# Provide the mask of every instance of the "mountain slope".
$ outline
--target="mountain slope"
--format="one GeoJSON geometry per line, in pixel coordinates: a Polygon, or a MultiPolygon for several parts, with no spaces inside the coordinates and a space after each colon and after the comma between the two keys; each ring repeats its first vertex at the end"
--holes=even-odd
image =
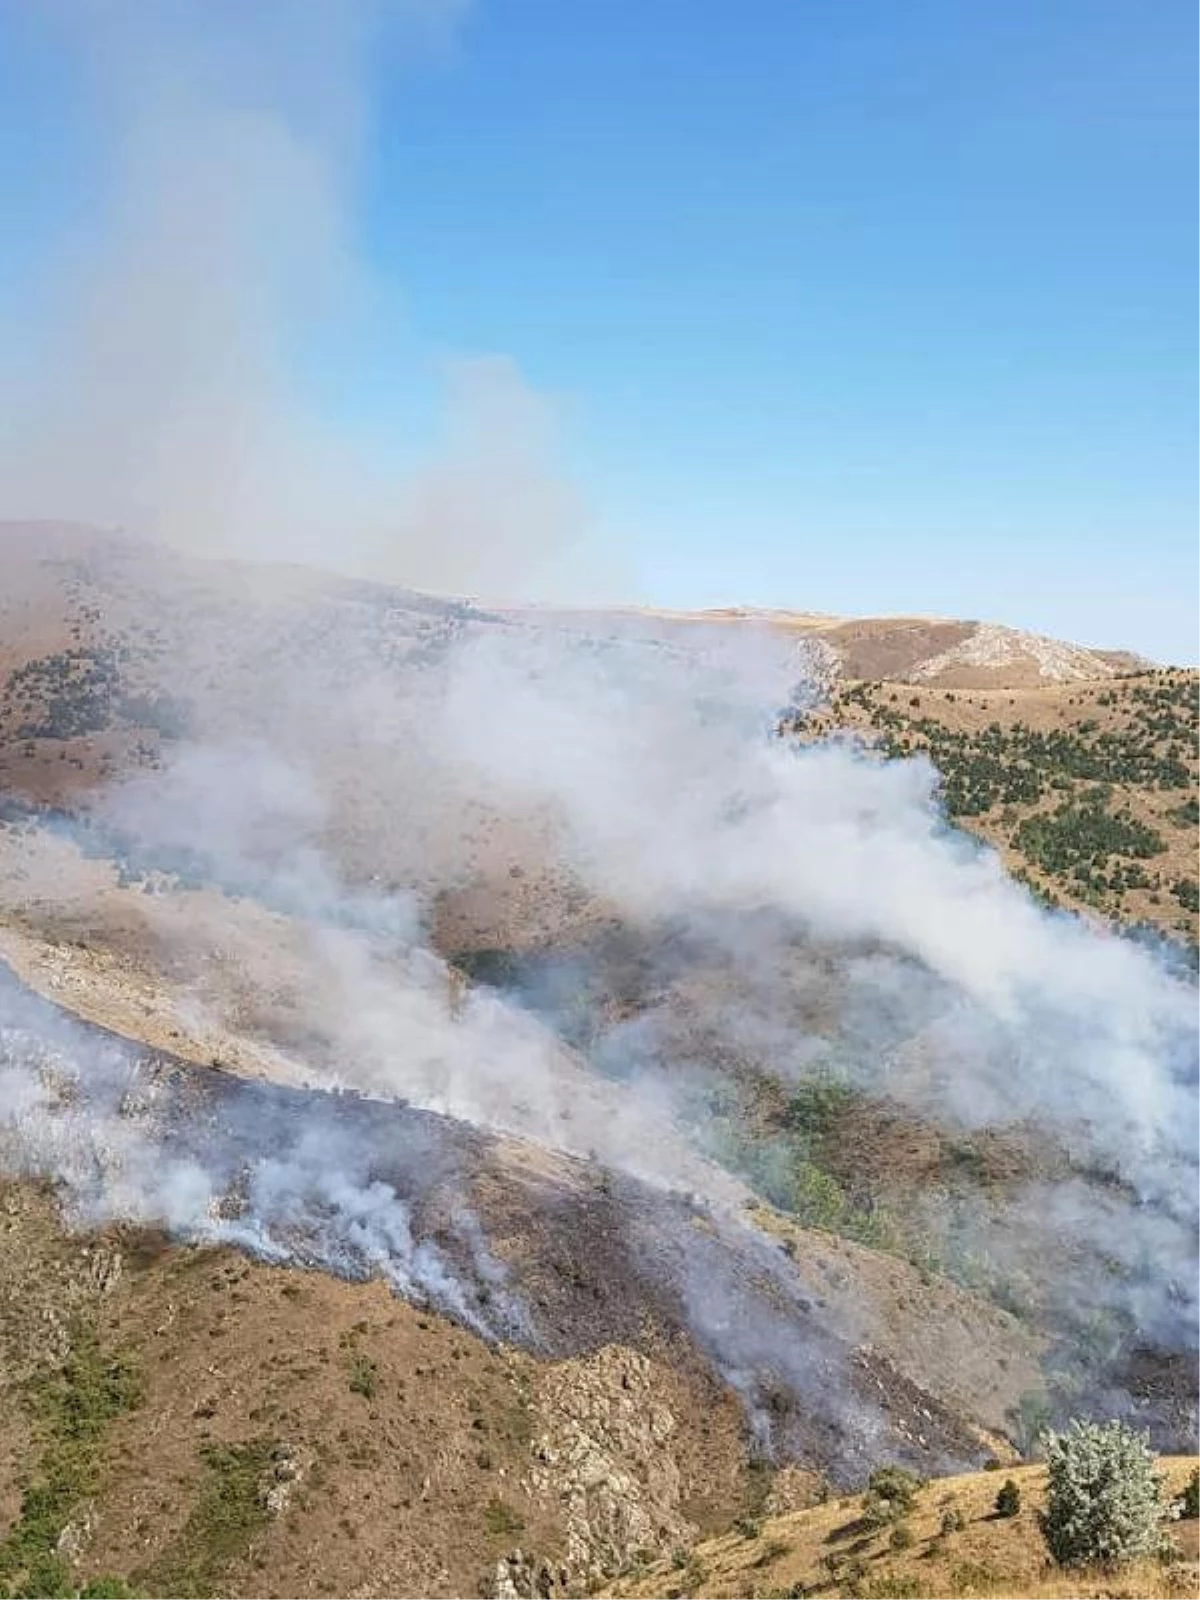
{"type": "Polygon", "coordinates": [[[1194,670],[1158,669],[1109,680],[1048,687],[962,690],[859,682],[837,684],[828,706],[819,708],[799,725],[802,736],[815,740],[846,729],[860,731],[892,757],[927,756],[940,772],[947,817],[999,849],[1007,864],[1055,904],[1158,930],[1196,949],[1197,931],[1198,676],[1194,670]]]}
{"type": "MultiPolygon", "coordinates": [[[[0,1160],[9,1208],[0,1588],[77,1586],[95,1574],[190,1592],[576,1592],[775,1504],[818,1474],[852,1488],[883,1462],[939,1473],[1027,1451],[1041,1421],[1077,1410],[1129,1410],[1167,1447],[1194,1426],[1194,1155],[1186,1141],[1193,992],[1145,950],[1039,908],[943,821],[921,763],[877,760],[835,735],[847,725],[893,742],[927,740],[958,817],[991,827],[993,776],[1030,766],[1030,731],[1004,722],[1002,759],[986,764],[998,696],[1042,708],[1048,788],[1082,761],[1107,762],[1147,829],[1187,794],[1186,678],[1117,678],[971,691],[847,679],[868,654],[894,674],[962,670],[969,643],[988,671],[1075,671],[1079,655],[982,637],[975,625],[503,611],[286,568],[192,562],[132,541],[64,527],[0,541],[0,976],[0,1160]],[[831,695],[831,712],[801,719],[815,686],[831,695]]],[[[1009,840],[1040,812],[1005,818],[1009,840]]]]}
{"type": "MultiPolygon", "coordinates": [[[[860,1499],[831,1498],[813,1508],[741,1523],[738,1529],[685,1550],[608,1592],[621,1596],[714,1597],[803,1596],[913,1597],[1022,1596],[1037,1600],[1054,1596],[1083,1600],[1119,1594],[1131,1600],[1193,1595],[1198,1584],[1196,1520],[1173,1524],[1174,1556],[1164,1561],[1143,1560],[1117,1573],[1098,1569],[1067,1573],[1048,1558],[1036,1517],[1045,1497],[1045,1468],[1026,1466],[934,1480],[918,1490],[899,1539],[894,1525],[872,1528],[863,1517],[860,1499]],[[1021,1504],[1017,1516],[1002,1519],[994,1514],[997,1489],[1007,1477],[1018,1485],[1021,1504]]],[[[1194,1456],[1162,1460],[1167,1496],[1178,1496],[1197,1465],[1194,1456]]]]}

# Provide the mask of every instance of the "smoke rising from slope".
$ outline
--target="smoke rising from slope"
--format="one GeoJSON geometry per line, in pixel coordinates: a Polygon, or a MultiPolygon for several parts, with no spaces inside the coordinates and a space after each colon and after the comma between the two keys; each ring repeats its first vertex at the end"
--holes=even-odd
{"type": "Polygon", "coordinates": [[[1045,1249],[1061,1276],[1056,1294],[1077,1307],[1131,1308],[1142,1336],[1195,1342],[1197,1161],[1196,994],[1142,949],[1069,916],[1048,913],[1005,874],[997,855],[947,827],[937,805],[935,772],[923,760],[882,763],[842,743],[801,750],[755,732],[752,710],[768,705],[756,683],[735,687],[725,707],[689,669],[660,671],[622,695],[593,655],[554,670],[490,637],[468,653],[455,686],[459,713],[436,725],[481,789],[519,807],[550,807],[562,821],[569,858],[585,884],[636,925],[690,930],[696,955],[664,962],[636,1023],[603,1030],[595,1048],[611,1062],[634,1045],[638,1071],[684,1077],[710,1060],[731,1060],[792,1084],[821,1067],[948,1130],[1028,1130],[1060,1146],[1080,1174],[1108,1173],[1103,1187],[1041,1185],[975,1219],[973,1245],[998,1262],[1045,1249]],[[523,708],[514,737],[505,718],[484,718],[483,702],[523,708]],[[832,982],[814,975],[812,948],[832,952],[832,982]]]}
{"type": "MultiPolygon", "coordinates": [[[[317,1087],[349,1086],[582,1156],[666,1188],[693,1192],[732,1222],[746,1193],[708,1154],[696,1089],[748,1071],[793,1086],[824,1070],[943,1129],[1029,1130],[1060,1155],[1060,1182],[1037,1169],[1015,1189],[954,1217],[960,1234],[1004,1268],[1029,1254],[1078,1309],[1133,1318],[1136,1334],[1176,1350],[1195,1336],[1195,995],[1143,949],[1039,908],[987,852],[946,827],[937,809],[934,772],[923,762],[883,763],[846,743],[799,750],[772,732],[780,710],[805,698],[807,666],[770,638],[719,630],[666,640],[629,639],[598,624],[589,637],[452,610],[449,627],[398,660],[382,635],[383,663],[347,658],[345,641],[365,638],[358,615],[326,634],[301,612],[293,650],[262,628],[230,629],[232,599],[220,631],[222,671],[207,687],[192,658],[214,648],[201,618],[161,670],[172,693],[190,686],[195,737],[164,747],[163,767],[124,778],[97,797],[92,814],[127,869],[219,884],[229,896],[219,937],[237,956],[214,972],[207,954],[213,908],[182,891],[135,895],[136,911],[186,994],[228,1031],[275,1041],[317,1087]],[[446,930],[465,902],[476,943],[569,964],[565,1000],[592,1012],[583,1038],[518,982],[467,983],[443,958],[467,939],[446,930]],[[638,980],[625,995],[593,943],[599,929],[624,940],[638,980]],[[268,905],[280,920],[257,933],[238,901],[268,905]]],[[[390,1200],[344,1144],[316,1142],[241,1184],[236,1236],[257,1248],[297,1250],[294,1202],[335,1218],[317,1259],[334,1260],[330,1237],[403,1288],[432,1274],[406,1217],[390,1220],[390,1200]]],[[[785,1381],[810,1369],[814,1334],[782,1312],[738,1331],[736,1315],[696,1304],[704,1270],[689,1289],[695,1335],[747,1395],[750,1369],[768,1364],[785,1381]]],[[[110,1212],[174,1215],[133,1155],[103,1192],[110,1212]]],[[[226,1158],[180,1176],[187,1203],[222,1190],[235,1168],[226,1158]]],[[[711,1286],[725,1308],[750,1303],[736,1279],[711,1286]]],[[[854,1313],[859,1338],[883,1331],[867,1303],[854,1313]]],[[[37,1145],[37,1103],[18,1119],[18,1136],[37,1145]]],[[[762,1247],[747,1235],[747,1264],[762,1247]]]]}
{"type": "Polygon", "coordinates": [[[0,1167],[7,1173],[55,1180],[72,1223],[89,1228],[117,1221],[164,1227],[177,1237],[211,1245],[234,1244],[263,1259],[314,1267],[352,1277],[380,1276],[404,1297],[432,1304],[487,1337],[528,1335],[527,1314],[505,1287],[506,1270],[489,1252],[478,1223],[463,1204],[446,1221],[459,1261],[455,1262],[428,1236],[414,1237],[414,1209],[438,1183],[455,1180],[444,1147],[420,1130],[392,1131],[388,1159],[408,1179],[407,1195],[370,1170],[375,1154],[318,1111],[289,1115],[260,1101],[254,1115],[224,1122],[224,1138],[216,1137],[211,1113],[192,1124],[170,1106],[178,1075],[115,1040],[106,1041],[0,979],[0,1167]]]}
{"type": "Polygon", "coordinates": [[[185,552],[308,561],[434,587],[514,592],[524,585],[557,581],[582,522],[582,505],[554,463],[556,409],[503,354],[432,352],[423,346],[407,307],[372,274],[361,235],[365,141],[385,79],[402,91],[405,71],[444,53],[467,18],[464,0],[340,0],[335,4],[215,0],[84,0],[29,11],[58,46],[86,127],[89,216],[72,231],[68,260],[47,271],[19,318],[24,357],[0,365],[0,464],[8,514],[99,522],[166,539],[185,552]],[[375,422],[348,411],[342,392],[364,378],[391,409],[375,422]]]}

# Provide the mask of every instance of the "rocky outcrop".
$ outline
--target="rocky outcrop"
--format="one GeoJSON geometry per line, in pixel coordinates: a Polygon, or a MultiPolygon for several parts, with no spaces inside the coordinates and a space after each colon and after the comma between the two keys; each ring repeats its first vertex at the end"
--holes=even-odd
{"type": "MultiPolygon", "coordinates": [[[[662,1384],[650,1359],[621,1346],[607,1346],[585,1359],[560,1363],[547,1371],[539,1388],[537,1426],[532,1446],[535,1463],[527,1486],[531,1496],[558,1506],[565,1538],[560,1574],[535,1574],[559,1582],[591,1581],[617,1574],[638,1558],[649,1558],[692,1541],[697,1531],[682,1512],[679,1466],[670,1449],[678,1420],[661,1398],[662,1384]]],[[[508,1576],[517,1594],[561,1591],[519,1586],[530,1579],[523,1567],[508,1576]]]]}

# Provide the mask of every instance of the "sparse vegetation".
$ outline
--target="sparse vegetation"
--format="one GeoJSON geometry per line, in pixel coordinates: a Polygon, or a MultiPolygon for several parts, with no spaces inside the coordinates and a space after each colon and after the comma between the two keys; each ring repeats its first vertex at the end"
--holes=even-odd
{"type": "Polygon", "coordinates": [[[1178,1502],[1178,1509],[1180,1517],[1186,1520],[1194,1520],[1200,1517],[1200,1469],[1194,1469],[1186,1484],[1178,1502]]]}
{"type": "Polygon", "coordinates": [[[877,1469],[871,1474],[862,1504],[865,1524],[876,1528],[899,1522],[911,1512],[920,1486],[920,1480],[900,1467],[889,1466],[877,1469]]]}
{"type": "Polygon", "coordinates": [[[1197,825],[1197,684],[1194,672],[1166,671],[1127,676],[1102,689],[1080,688],[1078,713],[1041,727],[1013,712],[1007,702],[991,701],[999,714],[985,722],[962,712],[962,695],[934,690],[906,706],[885,684],[851,683],[839,691],[831,714],[815,725],[816,733],[843,724],[864,729],[889,757],[929,756],[941,776],[941,801],[947,817],[1014,853],[1016,874],[1047,904],[1082,907],[1122,921],[1140,916],[1195,947],[1198,900],[1194,839],[1186,839],[1186,854],[1194,865],[1184,876],[1160,870],[1170,831],[1183,829],[1192,836],[1197,825]]]}
{"type": "Polygon", "coordinates": [[[265,1527],[268,1519],[262,1489],[271,1458],[271,1444],[262,1439],[229,1446],[208,1446],[201,1452],[206,1474],[197,1499],[180,1533],[160,1559],[136,1577],[153,1593],[180,1596],[208,1597],[228,1592],[227,1573],[232,1564],[246,1555],[256,1535],[265,1527]]]}
{"type": "Polygon", "coordinates": [[[370,1400],[375,1396],[378,1386],[378,1370],[376,1362],[361,1352],[353,1352],[349,1362],[349,1388],[351,1392],[370,1400]]]}
{"type": "Polygon", "coordinates": [[[139,1372],[125,1356],[104,1348],[86,1323],[79,1321],[72,1328],[70,1353],[60,1367],[42,1370],[27,1386],[27,1402],[42,1442],[40,1460],[22,1496],[19,1516],[0,1544],[0,1583],[9,1594],[59,1595],[72,1593],[69,1570],[59,1550],[59,1538],[76,1510],[100,1488],[106,1431],[115,1419],[140,1403],[142,1390],[139,1372]]]}
{"type": "Polygon", "coordinates": [[[518,1536],[524,1530],[524,1520],[512,1506],[499,1496],[493,1496],[486,1505],[484,1516],[485,1526],[489,1534],[498,1538],[506,1538],[518,1536]]]}

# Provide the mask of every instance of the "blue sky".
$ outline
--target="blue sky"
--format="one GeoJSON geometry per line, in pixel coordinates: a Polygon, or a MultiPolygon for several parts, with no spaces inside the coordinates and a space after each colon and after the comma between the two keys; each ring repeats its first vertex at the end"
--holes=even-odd
{"type": "MultiPolygon", "coordinates": [[[[505,352],[564,408],[563,457],[629,598],[680,606],[740,603],[857,613],[912,611],[989,618],[1183,661],[1197,659],[1195,7],[1188,0],[745,0],[479,0],[439,58],[381,73],[356,224],[363,255],[429,349],[505,352]]],[[[88,203],[86,141],[52,49],[31,46],[7,12],[0,33],[0,163],[9,219],[0,278],[10,289],[35,272],[39,249],[88,203]]],[[[367,420],[390,404],[386,366],[367,357],[338,376],[342,397],[367,420]]]]}

